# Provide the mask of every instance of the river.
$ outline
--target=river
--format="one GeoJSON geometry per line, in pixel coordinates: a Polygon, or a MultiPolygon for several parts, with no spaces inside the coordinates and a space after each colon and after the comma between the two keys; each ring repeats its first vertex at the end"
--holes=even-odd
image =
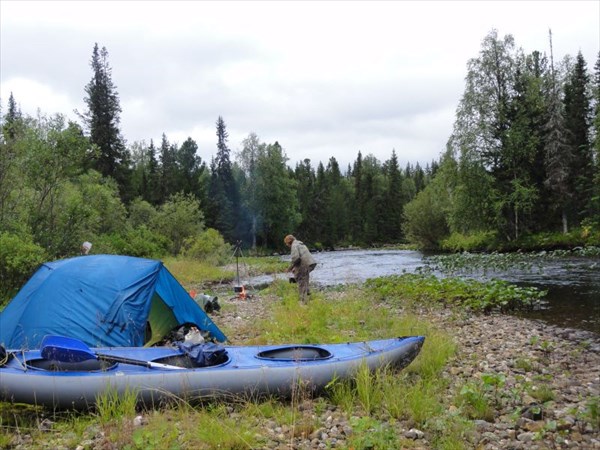
{"type": "MultiPolygon", "coordinates": [[[[600,261],[596,258],[549,258],[536,263],[534,267],[464,275],[473,278],[498,278],[524,286],[532,286],[549,291],[544,306],[540,310],[518,313],[522,316],[539,320],[557,326],[591,331],[600,334],[600,261]]],[[[311,283],[323,286],[331,286],[340,284],[361,283],[370,278],[395,274],[410,273],[427,264],[429,257],[417,251],[395,250],[346,250],[340,251],[313,253],[318,265],[311,275],[311,283]]],[[[253,278],[248,282],[248,286],[258,286],[273,282],[274,275],[253,278]]],[[[290,260],[284,255],[283,260],[290,260]]]]}

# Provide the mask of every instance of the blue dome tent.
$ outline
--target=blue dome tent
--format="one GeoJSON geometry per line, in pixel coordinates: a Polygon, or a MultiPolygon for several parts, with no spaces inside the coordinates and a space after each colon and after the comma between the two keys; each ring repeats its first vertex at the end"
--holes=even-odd
{"type": "Polygon", "coordinates": [[[87,255],[45,263],[40,267],[0,314],[0,344],[9,349],[36,349],[45,335],[62,335],[78,339],[93,347],[138,347],[158,342],[180,324],[194,324],[201,330],[210,333],[210,337],[219,342],[225,342],[227,338],[160,261],[119,255],[87,255]]]}

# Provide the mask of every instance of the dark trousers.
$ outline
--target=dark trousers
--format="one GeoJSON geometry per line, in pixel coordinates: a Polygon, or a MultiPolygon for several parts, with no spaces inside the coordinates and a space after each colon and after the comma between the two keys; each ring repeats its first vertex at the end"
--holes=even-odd
{"type": "Polygon", "coordinates": [[[300,265],[296,270],[295,276],[298,284],[299,294],[299,298],[301,302],[306,303],[308,299],[309,289],[309,284],[310,272],[314,271],[314,266],[306,266],[300,265]]]}

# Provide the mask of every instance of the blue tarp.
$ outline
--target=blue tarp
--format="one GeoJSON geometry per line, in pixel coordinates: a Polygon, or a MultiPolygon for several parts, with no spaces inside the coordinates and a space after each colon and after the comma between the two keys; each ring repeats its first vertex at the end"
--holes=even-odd
{"type": "Polygon", "coordinates": [[[158,295],[171,311],[179,324],[192,323],[209,332],[219,342],[226,342],[226,337],[160,261],[119,255],[87,255],[43,264],[0,314],[0,344],[9,349],[37,348],[45,335],[60,335],[78,339],[93,347],[105,347],[143,346],[145,342],[146,328],[153,298],[158,295]]]}

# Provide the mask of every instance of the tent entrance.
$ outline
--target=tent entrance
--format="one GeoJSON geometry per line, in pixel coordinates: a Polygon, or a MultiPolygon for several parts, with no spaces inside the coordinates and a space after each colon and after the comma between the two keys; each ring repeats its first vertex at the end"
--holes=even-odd
{"type": "Polygon", "coordinates": [[[144,346],[149,347],[159,342],[171,331],[176,328],[179,324],[172,310],[162,299],[156,292],[153,295],[151,302],[151,307],[148,319],[144,346]]]}

